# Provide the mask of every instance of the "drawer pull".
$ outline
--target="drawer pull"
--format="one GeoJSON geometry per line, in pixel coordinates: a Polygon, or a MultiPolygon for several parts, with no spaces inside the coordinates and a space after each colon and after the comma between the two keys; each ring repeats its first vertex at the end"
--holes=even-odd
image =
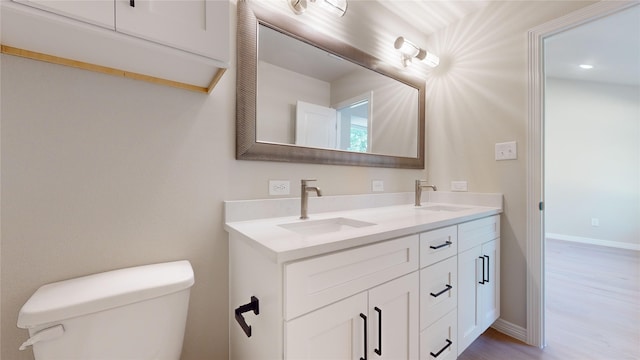
{"type": "Polygon", "coordinates": [[[251,296],[251,302],[247,304],[241,306],[235,309],[235,318],[247,336],[248,337],[252,337],[252,330],[251,326],[247,324],[245,319],[242,314],[246,312],[253,311],[257,316],[259,313],[259,300],[255,296],[251,296]]]}
{"type": "Polygon", "coordinates": [[[486,257],[487,261],[487,273],[486,282],[489,283],[490,267],[490,257],[486,255],[483,256],[486,257]]]}
{"type": "Polygon", "coordinates": [[[447,345],[446,345],[436,353],[430,352],[430,355],[436,358],[443,352],[452,345],[452,341],[451,341],[448,339],[446,339],[447,345]]]}
{"type": "Polygon", "coordinates": [[[135,0],[130,0],[129,4],[131,7],[135,7],[135,0]]]}
{"type": "Polygon", "coordinates": [[[430,248],[436,250],[434,249],[439,249],[443,247],[451,245],[452,243],[452,242],[448,240],[444,243],[436,246],[431,245],[430,248]]]}
{"type": "Polygon", "coordinates": [[[452,286],[448,284],[447,284],[445,289],[444,289],[436,294],[432,293],[429,294],[434,297],[438,297],[446,292],[451,290],[452,288],[452,286]]]}
{"type": "Polygon", "coordinates": [[[374,351],[377,355],[381,356],[382,354],[382,311],[379,307],[374,307],[374,311],[378,312],[379,319],[378,326],[378,349],[374,349],[374,351]]]}
{"type": "Polygon", "coordinates": [[[368,327],[367,322],[367,316],[361,313],[360,312],[360,316],[364,321],[364,357],[360,357],[360,360],[367,360],[367,348],[368,348],[367,344],[367,340],[368,336],[367,331],[368,327]]]}
{"type": "Polygon", "coordinates": [[[482,260],[482,280],[477,283],[481,284],[485,284],[486,283],[485,278],[485,257],[483,256],[481,256],[478,258],[482,260]]]}

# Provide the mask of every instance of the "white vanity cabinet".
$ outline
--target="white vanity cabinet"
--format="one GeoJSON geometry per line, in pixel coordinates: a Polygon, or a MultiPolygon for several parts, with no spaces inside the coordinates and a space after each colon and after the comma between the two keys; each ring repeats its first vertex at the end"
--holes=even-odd
{"type": "Polygon", "coordinates": [[[414,359],[418,358],[419,310],[419,238],[417,234],[283,264],[272,263],[242,241],[233,241],[232,235],[230,245],[230,306],[236,307],[254,296],[261,301],[259,316],[246,315],[247,323],[252,324],[251,338],[241,332],[236,324],[232,324],[230,358],[235,359],[359,359],[368,356],[383,359],[414,359]]]}
{"type": "Polygon", "coordinates": [[[498,318],[500,313],[500,237],[500,219],[498,215],[458,225],[458,232],[459,245],[458,264],[458,354],[460,354],[498,318]]]}
{"type": "Polygon", "coordinates": [[[420,359],[455,359],[457,355],[457,316],[456,311],[458,299],[457,261],[458,235],[458,226],[452,226],[420,234],[421,263],[420,278],[420,359]]]}
{"type": "MultiPolygon", "coordinates": [[[[226,228],[229,232],[229,256],[230,359],[244,360],[259,359],[302,360],[306,359],[359,360],[364,359],[453,360],[499,316],[499,207],[474,207],[456,212],[442,213],[416,208],[412,205],[317,215],[318,220],[346,217],[372,223],[367,227],[340,230],[319,235],[299,234],[282,226],[299,220],[288,217],[244,219],[243,210],[270,208],[261,204],[241,202],[244,208],[235,203],[228,204],[226,228]],[[259,302],[259,313],[246,310],[248,305],[259,302]]],[[[282,200],[283,205],[298,205],[282,200]]]]}

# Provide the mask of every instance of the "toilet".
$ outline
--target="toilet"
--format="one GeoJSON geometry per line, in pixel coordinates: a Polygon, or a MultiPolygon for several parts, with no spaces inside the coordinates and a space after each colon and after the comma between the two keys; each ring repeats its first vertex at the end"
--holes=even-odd
{"type": "Polygon", "coordinates": [[[37,290],[22,307],[18,316],[18,327],[28,329],[30,338],[21,345],[21,351],[32,347],[35,360],[180,360],[189,303],[190,289],[194,283],[193,269],[187,260],[134,267],[106,272],[44,285],[37,290]]]}

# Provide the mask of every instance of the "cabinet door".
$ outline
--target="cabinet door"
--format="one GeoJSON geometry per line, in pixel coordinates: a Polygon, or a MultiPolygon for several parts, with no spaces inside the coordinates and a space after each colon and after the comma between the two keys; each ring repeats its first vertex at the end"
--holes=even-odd
{"type": "Polygon", "coordinates": [[[499,238],[482,245],[482,255],[485,259],[484,263],[486,276],[485,284],[480,286],[480,290],[479,301],[481,306],[480,313],[481,315],[482,331],[484,331],[495,322],[499,316],[500,310],[500,288],[499,283],[500,265],[499,238]]]}
{"type": "Polygon", "coordinates": [[[367,308],[367,292],[353,296],[290,321],[285,324],[285,359],[315,359],[358,360],[365,355],[365,321],[363,317],[367,308]]]}
{"type": "Polygon", "coordinates": [[[115,22],[115,13],[113,0],[78,0],[74,1],[64,0],[12,0],[15,2],[41,9],[50,12],[77,20],[108,28],[113,30],[115,22]]]}
{"type": "Polygon", "coordinates": [[[116,0],[116,31],[120,32],[211,58],[226,63],[229,57],[229,0],[171,0],[161,1],[139,0],[116,0]]]}
{"type": "Polygon", "coordinates": [[[369,330],[368,359],[392,359],[396,360],[405,359],[417,359],[419,354],[419,275],[417,271],[369,290],[369,330]]]}
{"type": "Polygon", "coordinates": [[[480,306],[478,296],[481,278],[482,265],[480,258],[482,254],[480,245],[458,254],[458,354],[460,354],[483,332],[480,313],[480,306]]]}

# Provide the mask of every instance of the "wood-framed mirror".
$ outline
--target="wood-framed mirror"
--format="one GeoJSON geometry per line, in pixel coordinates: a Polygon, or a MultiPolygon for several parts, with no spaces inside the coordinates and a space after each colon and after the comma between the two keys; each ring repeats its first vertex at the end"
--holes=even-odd
{"type": "Polygon", "coordinates": [[[237,52],[236,159],[416,169],[424,169],[425,129],[425,83],[404,74],[398,69],[356,48],[308,27],[292,18],[264,7],[260,2],[240,0],[238,4],[237,52]]]}

